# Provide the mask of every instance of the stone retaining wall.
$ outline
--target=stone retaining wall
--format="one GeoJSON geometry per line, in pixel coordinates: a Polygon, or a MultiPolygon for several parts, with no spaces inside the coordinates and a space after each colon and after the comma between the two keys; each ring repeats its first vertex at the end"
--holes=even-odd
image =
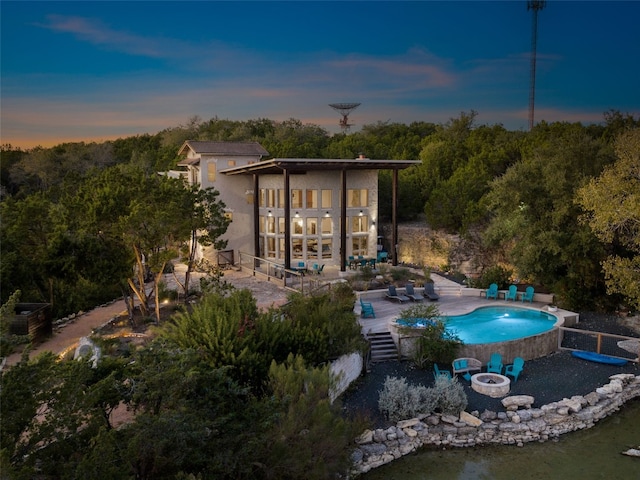
{"type": "Polygon", "coordinates": [[[331,363],[330,370],[335,383],[330,392],[330,398],[332,402],[346,390],[352,382],[359,378],[362,373],[364,362],[362,354],[358,352],[354,352],[340,357],[331,363]]]}
{"type": "Polygon", "coordinates": [[[565,433],[592,427],[600,420],[617,411],[625,402],[640,396],[640,377],[632,374],[618,374],[610,377],[609,383],[584,396],[576,396],[536,408],[529,408],[535,399],[528,396],[505,397],[502,402],[507,412],[497,412],[486,411],[479,415],[472,415],[463,411],[460,417],[435,414],[402,421],[386,429],[368,430],[356,439],[357,446],[352,455],[354,476],[364,473],[413,452],[422,447],[434,446],[463,447],[491,444],[518,445],[533,441],[545,441],[565,433]]]}

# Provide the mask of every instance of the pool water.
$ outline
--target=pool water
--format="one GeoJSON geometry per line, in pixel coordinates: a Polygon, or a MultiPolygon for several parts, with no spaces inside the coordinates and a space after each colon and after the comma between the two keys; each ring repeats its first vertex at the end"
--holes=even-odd
{"type": "MultiPolygon", "coordinates": [[[[441,317],[445,324],[447,331],[458,336],[466,344],[483,344],[508,341],[539,334],[550,330],[556,322],[556,317],[543,311],[513,307],[504,307],[492,306],[490,307],[482,307],[464,315],[441,317]]],[[[406,322],[400,319],[396,322],[405,326],[425,327],[425,319],[417,319],[406,322]]]]}

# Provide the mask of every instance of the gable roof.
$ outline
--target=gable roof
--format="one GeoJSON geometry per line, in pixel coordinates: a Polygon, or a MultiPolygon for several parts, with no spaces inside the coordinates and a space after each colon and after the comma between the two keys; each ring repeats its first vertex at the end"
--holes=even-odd
{"type": "Polygon", "coordinates": [[[255,156],[264,157],[270,154],[257,142],[235,142],[213,141],[195,141],[187,140],[179,150],[178,154],[185,154],[188,148],[196,154],[203,154],[227,156],[255,156]]]}

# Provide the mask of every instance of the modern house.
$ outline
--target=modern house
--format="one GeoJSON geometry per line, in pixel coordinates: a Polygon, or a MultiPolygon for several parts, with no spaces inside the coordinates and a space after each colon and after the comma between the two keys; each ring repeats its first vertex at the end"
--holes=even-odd
{"type": "MultiPolygon", "coordinates": [[[[232,222],[225,236],[230,250],[246,253],[290,267],[299,262],[316,262],[340,267],[343,271],[349,256],[377,256],[378,170],[384,169],[393,170],[393,205],[397,204],[397,172],[420,162],[401,160],[372,160],[361,156],[355,159],[324,159],[268,158],[268,152],[256,142],[216,142],[186,141],[178,152],[183,158],[178,165],[188,168],[186,175],[190,184],[199,184],[202,188],[215,187],[227,208],[227,214],[232,222]]],[[[392,217],[394,237],[391,244],[397,244],[396,210],[394,206],[392,217]]]]}

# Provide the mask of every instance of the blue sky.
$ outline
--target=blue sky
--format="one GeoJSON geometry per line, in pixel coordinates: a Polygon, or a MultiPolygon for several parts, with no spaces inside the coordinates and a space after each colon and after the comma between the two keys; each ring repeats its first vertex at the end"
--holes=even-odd
{"type": "MultiPolygon", "coordinates": [[[[351,113],[352,132],[367,123],[424,121],[442,124],[464,112],[477,111],[477,124],[501,124],[512,130],[527,130],[532,16],[523,1],[393,1],[315,2],[230,1],[162,2],[142,1],[1,2],[1,143],[20,147],[49,146],[67,141],[99,141],[158,131],[185,123],[195,114],[205,120],[215,117],[234,120],[294,118],[321,126],[331,132],[339,132],[339,116],[328,103],[358,102],[362,105],[351,113]]],[[[610,108],[640,117],[640,1],[568,1],[550,0],[538,16],[536,95],[535,120],[599,123],[610,108]]]]}

